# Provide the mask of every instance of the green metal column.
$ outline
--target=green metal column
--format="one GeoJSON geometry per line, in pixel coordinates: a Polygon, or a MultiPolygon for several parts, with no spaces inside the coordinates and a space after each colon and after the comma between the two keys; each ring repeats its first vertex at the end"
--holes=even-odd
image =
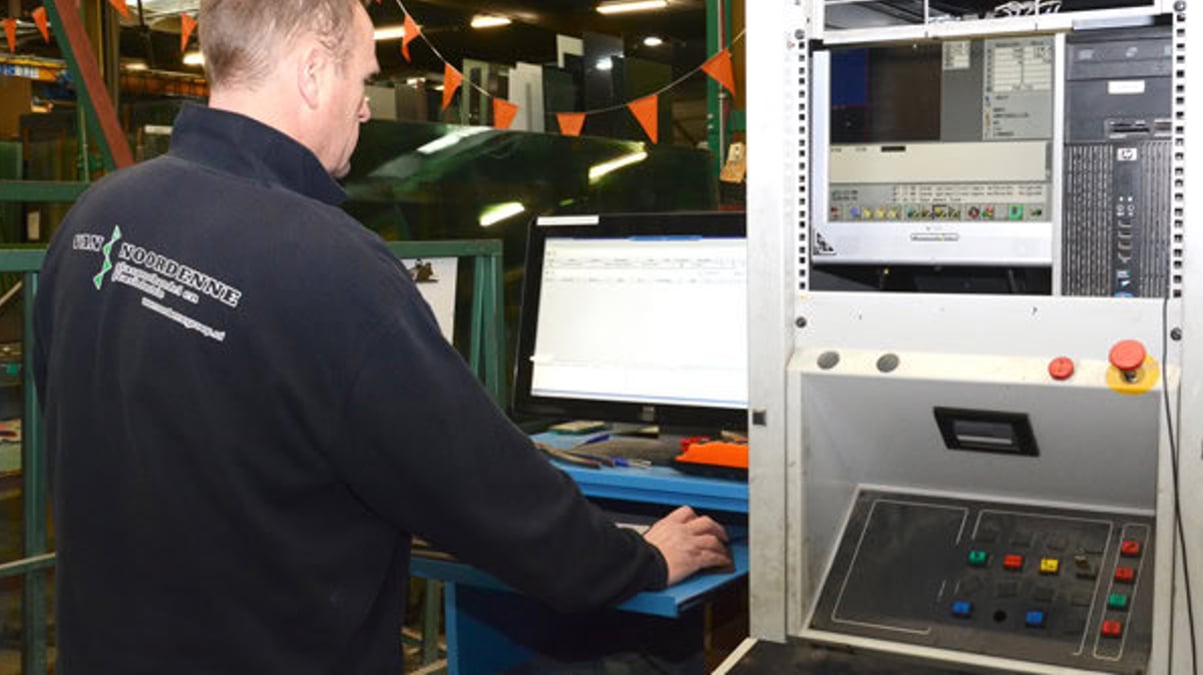
{"type": "Polygon", "coordinates": [[[485,360],[485,375],[487,386],[492,394],[495,402],[504,409],[506,405],[505,351],[503,258],[499,251],[487,258],[487,274],[489,283],[485,289],[486,303],[485,329],[487,334],[485,360]]]}
{"type": "Polygon", "coordinates": [[[104,81],[115,111],[119,114],[120,100],[120,58],[119,54],[121,25],[119,12],[109,2],[102,2],[100,51],[104,81]]]}
{"type": "Polygon", "coordinates": [[[425,666],[435,662],[439,656],[439,646],[438,642],[442,592],[442,583],[433,579],[425,579],[423,626],[421,649],[421,663],[425,666]]]}
{"type": "Polygon", "coordinates": [[[470,367],[481,379],[487,391],[498,406],[504,408],[506,403],[504,366],[505,360],[504,310],[502,257],[499,253],[476,256],[473,276],[474,280],[470,358],[470,367]]]}
{"type": "MultiPolygon", "coordinates": [[[[711,78],[707,78],[707,128],[708,144],[714,158],[713,177],[717,180],[725,160],[726,147],[729,143],[726,134],[725,104],[728,94],[726,90],[711,78]]],[[[728,46],[730,23],[727,14],[726,0],[706,0],[707,54],[711,56],[728,46]]]]}
{"type": "MultiPolygon", "coordinates": [[[[46,460],[43,446],[42,419],[33,380],[33,307],[37,289],[38,277],[36,272],[26,272],[23,280],[24,320],[23,371],[24,379],[24,413],[22,421],[22,459],[24,530],[23,534],[24,554],[27,560],[45,554],[48,546],[47,523],[47,481],[46,460]]],[[[26,675],[42,675],[47,672],[47,572],[43,569],[33,569],[25,573],[23,583],[23,633],[22,672],[26,675]]]]}
{"type": "Polygon", "coordinates": [[[48,0],[45,4],[49,21],[68,66],[80,105],[86,109],[99,128],[95,141],[99,143],[108,171],[133,165],[132,152],[118,120],[115,108],[102,79],[100,70],[82,22],[72,0],[48,0]]]}

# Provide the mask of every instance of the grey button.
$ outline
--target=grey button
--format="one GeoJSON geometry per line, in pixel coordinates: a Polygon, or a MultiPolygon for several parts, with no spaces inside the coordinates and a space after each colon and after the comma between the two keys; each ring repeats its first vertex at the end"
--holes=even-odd
{"type": "Polygon", "coordinates": [[[827,351],[820,355],[817,361],[819,367],[824,370],[829,370],[835,367],[840,361],[839,353],[834,351],[827,351]]]}
{"type": "Polygon", "coordinates": [[[995,527],[982,527],[977,532],[975,536],[975,542],[992,543],[998,540],[1001,532],[995,527]]]}
{"type": "Polygon", "coordinates": [[[1092,554],[1101,554],[1104,550],[1106,539],[1103,535],[1096,534],[1092,534],[1085,537],[1082,543],[1082,548],[1084,552],[1092,554]]]}
{"type": "Polygon", "coordinates": [[[970,576],[961,580],[958,595],[972,596],[984,587],[984,582],[978,576],[970,576]]]}
{"type": "Polygon", "coordinates": [[[1020,548],[1028,548],[1033,545],[1035,537],[1034,533],[1022,530],[1016,530],[1013,534],[1010,541],[1011,545],[1020,548]]]}

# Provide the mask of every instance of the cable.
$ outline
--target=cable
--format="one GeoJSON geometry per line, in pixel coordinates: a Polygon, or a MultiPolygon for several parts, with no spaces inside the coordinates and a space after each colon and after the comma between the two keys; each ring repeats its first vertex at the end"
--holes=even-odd
{"type": "MultiPolygon", "coordinates": [[[[1198,663],[1193,604],[1187,546],[1180,505],[1179,453],[1175,432],[1167,377],[1168,373],[1164,373],[1162,390],[1167,429],[1170,446],[1173,484],[1174,515],[1176,523],[1175,541],[1181,548],[1183,568],[1183,573],[1191,651],[1191,674],[1198,675],[1198,663]]],[[[1162,322],[1162,368],[1167,370],[1168,344],[1168,313],[1169,297],[1163,299],[1162,322]]],[[[1173,653],[1171,649],[1169,658],[1172,672],[1173,653]]]]}

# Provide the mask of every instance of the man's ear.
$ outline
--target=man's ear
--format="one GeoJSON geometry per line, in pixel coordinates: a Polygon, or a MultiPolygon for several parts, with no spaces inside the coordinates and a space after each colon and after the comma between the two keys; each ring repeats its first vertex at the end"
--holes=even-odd
{"type": "Polygon", "coordinates": [[[324,49],[316,45],[305,47],[297,64],[297,78],[298,90],[307,107],[312,110],[318,107],[322,98],[325,81],[325,70],[329,65],[329,59],[324,49]]]}

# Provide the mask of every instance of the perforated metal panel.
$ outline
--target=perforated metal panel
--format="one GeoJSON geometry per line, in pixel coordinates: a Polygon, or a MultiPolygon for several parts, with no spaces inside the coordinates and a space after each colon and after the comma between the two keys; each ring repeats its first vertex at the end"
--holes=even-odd
{"type": "Polygon", "coordinates": [[[796,92],[790,99],[790,105],[798,120],[797,137],[791,141],[796,144],[798,155],[798,172],[791,184],[797,184],[796,198],[792,205],[794,212],[793,222],[797,222],[798,263],[796,274],[799,291],[805,291],[809,288],[810,236],[809,198],[810,168],[809,146],[811,117],[809,108],[810,60],[805,31],[799,29],[793,57],[797,64],[797,83],[788,90],[796,92]]]}
{"type": "Polygon", "coordinates": [[[1187,89],[1185,64],[1186,60],[1187,30],[1185,2],[1178,2],[1175,8],[1173,31],[1174,74],[1173,79],[1174,90],[1173,174],[1173,187],[1171,223],[1171,253],[1170,290],[1173,298],[1181,297],[1183,288],[1183,265],[1185,229],[1186,127],[1186,111],[1187,89]]]}
{"type": "Polygon", "coordinates": [[[1160,140],[1134,144],[1141,160],[1132,164],[1139,167],[1135,175],[1124,176],[1119,180],[1113,175],[1117,168],[1128,168],[1114,161],[1116,146],[1107,143],[1075,144],[1066,147],[1064,212],[1063,291],[1065,295],[1107,297],[1115,293],[1115,229],[1111,226],[1113,209],[1117,199],[1116,182],[1138,189],[1141,193],[1136,212],[1131,215],[1136,243],[1132,261],[1127,266],[1132,273],[1131,286],[1140,297],[1164,297],[1169,278],[1167,260],[1171,237],[1163,219],[1170,203],[1168,181],[1170,141],[1160,140]]]}

